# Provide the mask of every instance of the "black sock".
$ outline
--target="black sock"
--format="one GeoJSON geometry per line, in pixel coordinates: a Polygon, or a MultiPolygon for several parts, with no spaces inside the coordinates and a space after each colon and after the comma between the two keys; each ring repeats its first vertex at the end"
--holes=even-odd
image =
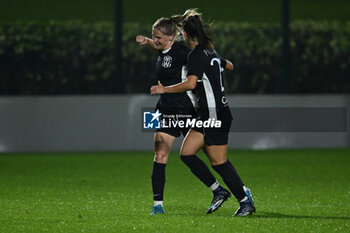
{"type": "Polygon", "coordinates": [[[154,161],[152,174],[151,178],[152,182],[153,194],[154,201],[162,201],[163,199],[163,195],[165,183],[165,168],[166,164],[163,164],[155,162],[154,161]]]}
{"type": "Polygon", "coordinates": [[[208,187],[209,187],[217,181],[205,163],[199,158],[196,155],[186,156],[181,155],[180,157],[183,162],[189,167],[192,173],[196,176],[208,187]]]}
{"type": "Polygon", "coordinates": [[[236,170],[231,162],[227,159],[227,162],[232,169],[234,170],[235,174],[238,178],[241,185],[243,188],[244,185],[241,179],[236,170]]]}
{"type": "Polygon", "coordinates": [[[222,178],[225,184],[227,185],[238,201],[242,200],[246,195],[241,184],[243,183],[229,164],[230,163],[226,162],[220,165],[212,166],[214,170],[218,172],[222,178]]]}

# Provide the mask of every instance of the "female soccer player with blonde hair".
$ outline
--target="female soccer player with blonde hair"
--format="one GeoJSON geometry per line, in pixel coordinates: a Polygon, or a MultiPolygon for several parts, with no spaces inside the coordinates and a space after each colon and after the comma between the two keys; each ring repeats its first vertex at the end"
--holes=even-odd
{"type": "Polygon", "coordinates": [[[222,58],[214,49],[213,43],[207,32],[204,24],[199,13],[192,9],[190,16],[186,17],[183,22],[184,36],[189,46],[192,50],[188,56],[188,66],[187,81],[172,85],[165,85],[161,82],[151,88],[151,95],[158,94],[179,93],[194,89],[198,99],[198,108],[199,120],[204,121],[212,119],[222,122],[220,129],[208,128],[192,128],[189,132],[184,140],[181,150],[181,159],[190,167],[192,172],[198,159],[196,153],[202,148],[208,157],[213,168],[222,178],[236,198],[240,205],[234,216],[242,216],[249,215],[256,211],[249,189],[245,187],[233,166],[227,159],[228,141],[228,136],[232,121],[232,117],[224,91],[223,69],[233,70],[233,66],[231,62],[222,58]]]}
{"type": "MultiPolygon", "coordinates": [[[[188,12],[183,15],[179,15],[168,18],[160,18],[154,24],[152,29],[153,39],[140,35],[136,37],[136,41],[141,45],[148,45],[157,50],[159,50],[159,54],[156,65],[156,69],[157,79],[165,85],[173,85],[186,80],[187,71],[186,67],[187,63],[187,56],[190,51],[182,40],[181,22],[192,12],[188,12]]],[[[182,134],[185,136],[190,128],[162,128],[157,130],[154,137],[155,154],[151,179],[154,199],[154,205],[151,214],[164,214],[163,201],[165,181],[165,169],[170,151],[176,138],[182,134]]],[[[178,93],[165,93],[161,95],[158,101],[156,109],[163,114],[170,115],[181,114],[196,117],[197,113],[194,107],[196,100],[191,91],[178,93]]],[[[229,191],[223,188],[217,181],[203,161],[196,157],[191,168],[195,175],[213,191],[214,195],[213,203],[210,208],[210,213],[217,209],[230,195],[229,191]]]]}

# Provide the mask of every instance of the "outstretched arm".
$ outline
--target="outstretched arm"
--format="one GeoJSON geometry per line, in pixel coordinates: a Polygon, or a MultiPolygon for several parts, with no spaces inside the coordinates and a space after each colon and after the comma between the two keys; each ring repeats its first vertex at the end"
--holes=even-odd
{"type": "Polygon", "coordinates": [[[151,48],[156,49],[155,45],[153,40],[149,38],[142,35],[138,35],[137,37],[136,35],[136,42],[140,44],[141,45],[149,45],[151,48]]]}
{"type": "Polygon", "coordinates": [[[184,92],[188,90],[191,90],[195,88],[197,84],[198,77],[194,75],[191,75],[187,77],[187,81],[173,85],[169,86],[163,86],[158,80],[158,85],[152,86],[150,90],[151,94],[151,95],[167,93],[175,93],[184,92]]]}

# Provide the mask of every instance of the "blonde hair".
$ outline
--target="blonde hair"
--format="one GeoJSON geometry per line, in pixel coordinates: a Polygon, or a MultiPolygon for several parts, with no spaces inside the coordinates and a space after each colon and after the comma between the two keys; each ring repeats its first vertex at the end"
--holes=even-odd
{"type": "Polygon", "coordinates": [[[189,9],[185,11],[185,13],[181,16],[183,16],[183,20],[184,20],[189,17],[193,16],[197,16],[201,17],[201,13],[198,12],[198,8],[192,8],[194,9],[189,9]]]}
{"type": "Polygon", "coordinates": [[[168,36],[173,35],[175,36],[175,40],[183,40],[183,32],[182,28],[184,20],[185,20],[189,17],[194,16],[201,16],[201,14],[197,12],[197,9],[187,9],[183,15],[174,15],[169,18],[165,18],[165,17],[160,18],[153,24],[152,29],[157,29],[161,31],[163,33],[168,36]]]}
{"type": "Polygon", "coordinates": [[[153,30],[156,29],[160,30],[161,32],[168,36],[174,35],[175,36],[175,40],[181,40],[183,39],[183,35],[181,27],[182,27],[182,21],[183,19],[178,16],[172,16],[171,18],[167,18],[163,17],[158,19],[153,25],[152,28],[153,30]]]}

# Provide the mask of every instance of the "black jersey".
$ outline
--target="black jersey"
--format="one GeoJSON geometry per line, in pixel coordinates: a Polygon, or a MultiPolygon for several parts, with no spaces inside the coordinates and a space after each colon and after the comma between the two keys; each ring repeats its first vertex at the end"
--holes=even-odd
{"type": "Polygon", "coordinates": [[[195,90],[197,96],[198,104],[198,108],[199,114],[202,119],[206,119],[211,118],[218,119],[233,120],[229,109],[227,100],[224,91],[224,87],[223,72],[226,65],[226,60],[220,57],[220,56],[215,50],[213,51],[208,50],[199,45],[197,45],[193,51],[188,55],[188,75],[194,75],[198,77],[197,84],[195,90]]]}
{"type": "MultiPolygon", "coordinates": [[[[157,61],[156,68],[156,72],[158,80],[165,86],[173,85],[182,82],[186,80],[187,76],[187,57],[190,50],[181,42],[176,41],[169,50],[160,52],[157,61]]],[[[181,93],[166,93],[161,95],[157,105],[157,108],[163,113],[192,113],[194,110],[195,98],[191,91],[181,93]]]]}

